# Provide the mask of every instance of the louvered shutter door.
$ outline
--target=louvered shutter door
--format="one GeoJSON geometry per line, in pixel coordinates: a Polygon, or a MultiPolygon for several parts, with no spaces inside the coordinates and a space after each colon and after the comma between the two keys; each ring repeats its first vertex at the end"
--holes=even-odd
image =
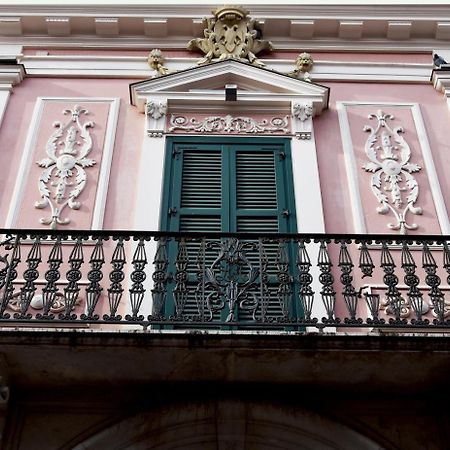
{"type": "MultiPolygon", "coordinates": [[[[162,222],[163,227],[172,231],[214,232],[212,231],[271,233],[295,231],[289,228],[289,219],[281,215],[281,210],[289,208],[289,196],[293,197],[291,178],[286,161],[286,149],[284,143],[273,145],[259,145],[254,143],[198,144],[194,145],[174,142],[171,151],[169,188],[166,182],[166,198],[167,209],[175,207],[176,213],[168,216],[168,222],[162,222]]],[[[196,279],[196,261],[200,244],[190,243],[188,248],[190,292],[185,312],[188,316],[197,314],[194,294],[196,279]]],[[[264,245],[269,260],[271,301],[269,307],[269,313],[272,317],[281,313],[276,297],[276,243],[264,245]]],[[[211,265],[218,252],[209,250],[205,257],[205,266],[211,265]]],[[[250,260],[258,266],[258,254],[249,253],[250,260]]],[[[239,316],[240,320],[252,319],[249,315],[241,312],[239,316]]]]}
{"type": "MultiPolygon", "coordinates": [[[[235,231],[239,232],[274,233],[287,231],[286,223],[287,219],[280,215],[280,210],[286,208],[284,204],[285,191],[284,184],[284,173],[283,168],[284,160],[280,160],[279,156],[284,149],[283,146],[266,147],[262,146],[245,146],[241,145],[236,147],[234,158],[235,164],[235,180],[236,185],[234,209],[236,217],[235,221],[236,227],[235,231]]],[[[270,317],[282,316],[281,309],[276,294],[277,287],[275,270],[276,266],[277,243],[264,243],[265,252],[269,262],[268,266],[270,299],[267,312],[270,317]]],[[[249,261],[257,267],[259,266],[259,252],[248,252],[249,261]]],[[[239,321],[252,321],[251,312],[239,311],[239,321]]]]}

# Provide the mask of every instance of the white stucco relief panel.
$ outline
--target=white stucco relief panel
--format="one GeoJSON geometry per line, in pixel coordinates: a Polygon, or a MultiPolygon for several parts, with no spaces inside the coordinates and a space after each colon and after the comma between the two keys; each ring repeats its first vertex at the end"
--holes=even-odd
{"type": "Polygon", "coordinates": [[[37,99],[30,124],[20,164],[14,192],[5,224],[7,228],[18,227],[33,228],[55,226],[64,229],[65,217],[69,220],[66,224],[71,228],[102,229],[117,124],[120,100],[116,98],[106,98],[72,97],[62,98],[42,97],[37,99]],[[57,221],[54,211],[68,206],[57,221]],[[54,218],[47,223],[48,216],[54,218]],[[73,114],[78,108],[79,114],[73,114]]]}
{"type": "Polygon", "coordinates": [[[388,233],[449,234],[450,224],[443,198],[419,105],[415,103],[345,102],[337,102],[339,120],[347,173],[347,182],[352,206],[354,229],[356,233],[388,233]]]}

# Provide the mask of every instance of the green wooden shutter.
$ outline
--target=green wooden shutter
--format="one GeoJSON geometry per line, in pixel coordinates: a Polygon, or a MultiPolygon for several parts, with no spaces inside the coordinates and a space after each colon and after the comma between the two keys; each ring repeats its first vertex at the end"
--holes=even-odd
{"type": "MultiPolygon", "coordinates": [[[[280,139],[268,141],[255,142],[255,139],[221,138],[193,142],[193,138],[169,138],[168,143],[161,227],[170,231],[223,232],[252,232],[271,233],[295,231],[295,217],[290,155],[290,149],[287,142],[280,139]],[[282,214],[283,211],[289,211],[290,215],[282,214]]],[[[196,315],[196,306],[193,294],[195,287],[196,260],[200,244],[190,243],[188,247],[190,287],[191,291],[186,309],[186,314],[196,315]]],[[[269,288],[272,292],[272,300],[269,309],[271,315],[275,316],[281,313],[275,297],[276,281],[275,273],[277,244],[267,244],[266,251],[271,269],[269,288]]],[[[216,255],[213,250],[206,254],[205,261],[207,265],[212,263],[216,255]]],[[[257,264],[258,254],[249,254],[250,259],[257,264]]],[[[239,319],[250,319],[244,312],[239,319]]],[[[171,253],[171,260],[175,258],[174,249],[171,253]]]]}

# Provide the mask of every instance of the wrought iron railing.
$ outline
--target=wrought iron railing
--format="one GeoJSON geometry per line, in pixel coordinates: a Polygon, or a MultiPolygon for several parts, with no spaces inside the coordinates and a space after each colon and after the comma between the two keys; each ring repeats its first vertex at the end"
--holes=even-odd
{"type": "Polygon", "coordinates": [[[62,326],[98,328],[123,325],[156,329],[253,330],[318,331],[328,327],[334,330],[347,329],[410,329],[443,330],[450,327],[450,260],[449,237],[442,236],[346,235],[185,233],[107,231],[73,231],[1,230],[0,257],[0,326],[23,326],[58,327],[62,326]]]}

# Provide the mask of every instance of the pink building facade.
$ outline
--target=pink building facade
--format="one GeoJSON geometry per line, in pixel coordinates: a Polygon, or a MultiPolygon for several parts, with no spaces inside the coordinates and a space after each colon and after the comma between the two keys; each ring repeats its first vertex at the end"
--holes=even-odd
{"type": "Polygon", "coordinates": [[[0,220],[2,231],[0,370],[4,386],[2,443],[5,449],[141,449],[445,448],[449,416],[445,408],[448,353],[450,251],[447,245],[450,228],[450,157],[447,128],[450,121],[450,65],[432,62],[434,53],[450,61],[450,8],[446,6],[355,6],[267,5],[243,7],[214,5],[90,6],[0,6],[0,220]],[[270,393],[259,398],[258,388],[270,393]]]}

